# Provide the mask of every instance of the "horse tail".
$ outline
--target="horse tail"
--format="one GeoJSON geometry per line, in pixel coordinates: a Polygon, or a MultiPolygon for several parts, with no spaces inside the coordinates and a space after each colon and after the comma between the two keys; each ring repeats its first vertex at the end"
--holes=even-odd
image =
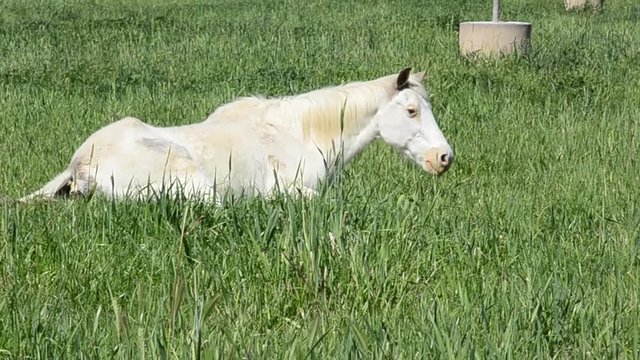
{"type": "Polygon", "coordinates": [[[20,202],[28,202],[34,200],[49,200],[61,196],[68,195],[71,191],[74,181],[71,170],[68,168],[56,176],[40,189],[18,200],[20,202]]]}

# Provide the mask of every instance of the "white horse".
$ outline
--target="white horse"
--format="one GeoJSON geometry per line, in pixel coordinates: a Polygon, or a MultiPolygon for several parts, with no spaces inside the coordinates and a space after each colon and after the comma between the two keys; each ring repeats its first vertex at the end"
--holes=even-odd
{"type": "Polygon", "coordinates": [[[408,67],[397,74],[366,82],[358,82],[313,91],[297,96],[269,99],[253,97],[241,99],[222,106],[215,111],[202,123],[164,128],[151,126],[135,118],[127,117],[104,127],[91,135],[74,154],[68,167],[39,190],[21,199],[53,198],[68,195],[87,195],[95,191],[116,198],[148,196],[162,193],[190,198],[215,199],[223,192],[268,195],[279,189],[313,195],[320,181],[336,169],[338,163],[346,163],[378,137],[398,150],[431,174],[443,174],[451,165],[455,156],[437,124],[422,83],[423,73],[411,75],[408,67]]]}

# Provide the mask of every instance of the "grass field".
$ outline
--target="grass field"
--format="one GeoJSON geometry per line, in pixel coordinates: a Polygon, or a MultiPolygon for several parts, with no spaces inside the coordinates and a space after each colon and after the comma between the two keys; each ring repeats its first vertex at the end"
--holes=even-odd
{"type": "Polygon", "coordinates": [[[36,189],[65,167],[74,151],[92,131],[129,114],[156,125],[183,124],[200,121],[214,108],[243,94],[286,95],[350,81],[371,79],[396,72],[408,65],[427,72],[434,112],[458,158],[445,176],[431,177],[380,142],[368,149],[314,199],[234,199],[220,207],[164,200],[151,204],[90,199],[21,206],[9,200],[0,202],[0,358],[293,358],[562,358],[640,358],[640,7],[635,0],[611,0],[603,13],[565,12],[561,0],[503,0],[503,19],[533,22],[533,51],[529,57],[477,62],[461,59],[457,52],[457,25],[460,21],[490,19],[490,1],[436,0],[346,1],[62,0],[3,0],[0,4],[0,198],[16,198],[36,189]]]}

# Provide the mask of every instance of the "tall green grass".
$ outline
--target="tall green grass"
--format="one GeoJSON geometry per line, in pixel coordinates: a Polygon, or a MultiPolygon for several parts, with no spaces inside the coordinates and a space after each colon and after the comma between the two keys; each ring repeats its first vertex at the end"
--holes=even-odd
{"type": "Polygon", "coordinates": [[[371,79],[396,72],[407,65],[426,71],[434,112],[457,155],[453,168],[444,177],[430,177],[383,144],[373,144],[333,182],[322,187],[318,198],[231,199],[220,207],[162,199],[154,203],[114,202],[97,198],[21,206],[9,200],[0,203],[0,355],[9,358],[556,358],[636,358],[640,356],[640,189],[640,66],[640,8],[632,0],[608,1],[602,13],[564,11],[562,1],[504,1],[502,19],[533,22],[533,51],[528,57],[470,62],[457,55],[457,23],[490,18],[490,4],[462,1],[244,1],[31,1],[6,0],[0,6],[0,198],[17,198],[37,188],[65,167],[75,149],[93,130],[130,114],[157,126],[200,122],[213,108],[244,94],[287,95],[348,81],[371,79]]]}

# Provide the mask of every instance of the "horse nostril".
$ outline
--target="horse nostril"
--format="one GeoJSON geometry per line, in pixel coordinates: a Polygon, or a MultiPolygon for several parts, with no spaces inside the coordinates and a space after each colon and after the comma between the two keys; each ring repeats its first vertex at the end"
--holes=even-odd
{"type": "Polygon", "coordinates": [[[439,156],[439,161],[441,165],[445,166],[449,164],[449,155],[446,153],[444,153],[439,156]]]}

